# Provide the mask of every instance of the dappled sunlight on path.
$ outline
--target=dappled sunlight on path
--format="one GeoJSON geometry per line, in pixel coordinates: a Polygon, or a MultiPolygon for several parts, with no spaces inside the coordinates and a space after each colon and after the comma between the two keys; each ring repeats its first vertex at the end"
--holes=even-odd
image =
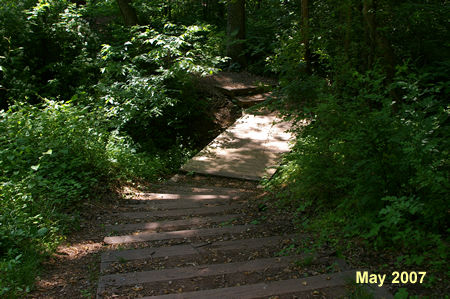
{"type": "Polygon", "coordinates": [[[182,167],[184,171],[228,177],[239,178],[258,181],[265,176],[273,176],[282,154],[290,151],[289,140],[293,138],[291,133],[287,132],[291,127],[290,123],[283,121],[274,113],[266,113],[260,115],[246,114],[239,119],[230,127],[213,141],[182,167]]]}

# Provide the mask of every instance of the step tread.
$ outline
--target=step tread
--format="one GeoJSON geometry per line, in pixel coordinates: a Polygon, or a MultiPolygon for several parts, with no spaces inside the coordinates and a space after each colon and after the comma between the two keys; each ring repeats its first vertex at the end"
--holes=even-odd
{"type": "Polygon", "coordinates": [[[244,102],[254,102],[263,101],[267,99],[271,94],[271,92],[267,92],[265,93],[261,93],[252,95],[244,96],[238,96],[235,98],[239,101],[244,102]]]}
{"type": "Polygon", "coordinates": [[[254,85],[242,85],[226,86],[217,84],[215,87],[226,95],[231,96],[243,95],[259,93],[264,90],[264,87],[262,87],[254,85]]]}
{"type": "Polygon", "coordinates": [[[220,199],[224,200],[237,199],[242,195],[238,193],[223,194],[225,193],[218,194],[210,193],[199,194],[197,193],[183,193],[179,192],[175,193],[163,192],[165,193],[136,193],[137,197],[131,197],[128,199],[139,198],[145,198],[146,201],[164,201],[185,200],[200,201],[207,200],[211,200],[220,199]]]}
{"type": "Polygon", "coordinates": [[[176,245],[168,247],[159,247],[113,251],[103,253],[101,259],[103,263],[119,261],[123,259],[128,261],[133,260],[171,256],[184,256],[202,253],[205,249],[210,248],[218,250],[234,250],[238,249],[240,250],[253,249],[267,246],[267,247],[276,245],[284,239],[288,239],[295,236],[275,236],[260,238],[222,241],[210,243],[200,243],[176,245]]]}
{"type": "Polygon", "coordinates": [[[236,100],[238,105],[244,108],[247,108],[257,104],[265,101],[271,96],[271,92],[268,92],[264,93],[259,93],[251,95],[248,95],[236,96],[235,99],[236,100]]]}
{"type": "Polygon", "coordinates": [[[242,208],[244,205],[236,204],[229,204],[225,205],[212,207],[190,208],[155,211],[128,212],[117,213],[117,217],[122,218],[130,218],[134,219],[156,217],[160,218],[165,217],[191,216],[199,215],[203,215],[214,214],[224,212],[228,212],[238,208],[242,208]]]}
{"type": "Polygon", "coordinates": [[[142,232],[134,234],[118,236],[104,237],[104,244],[121,244],[141,242],[154,241],[185,238],[194,237],[204,237],[209,236],[220,235],[230,233],[241,233],[255,227],[255,225],[235,225],[237,226],[211,228],[199,229],[185,230],[165,232],[142,232]]]}
{"type": "Polygon", "coordinates": [[[165,269],[161,270],[156,270],[118,274],[113,274],[101,276],[99,282],[99,293],[101,293],[109,286],[124,286],[136,284],[141,284],[167,281],[219,275],[229,274],[243,272],[261,271],[267,268],[279,268],[287,266],[299,258],[296,256],[288,256],[286,257],[270,258],[260,259],[243,262],[238,262],[222,264],[214,264],[189,267],[165,269]]]}
{"type": "Polygon", "coordinates": [[[168,299],[185,298],[183,299],[193,298],[197,299],[204,298],[237,298],[242,299],[251,298],[255,298],[294,293],[311,291],[320,289],[343,286],[355,279],[355,271],[351,270],[351,271],[340,272],[331,274],[327,274],[304,278],[284,280],[272,282],[239,286],[190,292],[157,296],[143,297],[149,299],[168,299]]]}
{"type": "Polygon", "coordinates": [[[243,188],[221,187],[203,187],[184,185],[166,183],[164,184],[152,185],[155,191],[143,192],[133,192],[133,194],[140,195],[146,195],[169,194],[182,194],[186,195],[193,194],[211,194],[216,195],[231,194],[250,193],[254,193],[256,191],[243,188]]]}
{"type": "Polygon", "coordinates": [[[185,209],[192,208],[211,207],[229,204],[234,203],[239,203],[239,200],[227,199],[211,199],[205,200],[173,199],[175,200],[166,201],[152,200],[139,203],[133,203],[128,205],[127,208],[132,209],[140,209],[161,210],[168,209],[166,210],[175,209],[185,209]]]}
{"type": "Polygon", "coordinates": [[[195,217],[186,219],[155,222],[139,223],[124,224],[112,225],[105,226],[105,230],[108,231],[121,232],[125,231],[142,230],[152,230],[163,229],[161,230],[176,229],[182,227],[199,225],[212,223],[211,224],[224,222],[239,218],[242,215],[236,214],[231,214],[229,215],[223,215],[200,217],[195,217]]]}
{"type": "Polygon", "coordinates": [[[290,141],[293,137],[292,132],[288,131],[292,128],[292,123],[283,120],[277,113],[265,111],[264,113],[256,114],[245,114],[235,121],[233,125],[229,127],[181,167],[181,171],[193,172],[201,174],[209,174],[217,176],[259,181],[264,177],[270,178],[274,174],[283,154],[291,151],[291,145],[290,141]]]}

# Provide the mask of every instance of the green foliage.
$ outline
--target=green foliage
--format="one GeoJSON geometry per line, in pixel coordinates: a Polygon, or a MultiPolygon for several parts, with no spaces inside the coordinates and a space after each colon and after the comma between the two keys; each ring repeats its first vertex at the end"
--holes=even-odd
{"type": "Polygon", "coordinates": [[[95,68],[94,62],[95,54],[93,50],[97,48],[97,38],[91,31],[87,22],[82,15],[83,11],[68,1],[39,1],[32,6],[32,2],[28,1],[21,5],[10,2],[0,7],[0,20],[3,39],[0,43],[0,53],[3,53],[0,62],[2,73],[0,80],[4,93],[3,100],[11,102],[15,99],[23,99],[27,97],[29,102],[35,103],[39,101],[39,97],[57,97],[70,98],[76,88],[91,81],[96,75],[92,72],[95,68]]]}
{"type": "Polygon", "coordinates": [[[98,83],[93,87],[95,91],[94,96],[83,97],[83,93],[78,100],[87,104],[93,102],[104,110],[112,126],[119,130],[128,132],[135,140],[139,140],[146,150],[161,148],[165,150],[172,145],[179,143],[189,145],[194,137],[189,131],[188,123],[195,123],[205,111],[207,102],[198,101],[191,76],[197,76],[211,73],[217,70],[213,67],[224,60],[218,56],[214,55],[214,48],[208,43],[209,26],[178,26],[171,24],[165,24],[164,34],[146,26],[136,27],[131,31],[128,40],[122,44],[114,45],[103,45],[100,54],[100,70],[102,74],[98,83]]]}
{"type": "MultiPolygon", "coordinates": [[[[99,190],[99,186],[106,188],[111,181],[137,178],[156,179],[178,168],[200,137],[192,131],[192,126],[200,124],[208,107],[208,101],[199,101],[195,90],[193,77],[211,73],[224,60],[218,56],[220,49],[216,42],[221,39],[209,25],[184,26],[161,22],[162,18],[154,17],[151,21],[155,26],[139,26],[128,28],[121,26],[116,1],[88,1],[87,5],[77,5],[67,0],[13,1],[2,0],[0,4],[0,31],[3,37],[0,41],[0,110],[0,130],[0,277],[0,296],[20,296],[29,291],[42,258],[53,251],[70,229],[77,226],[79,212],[86,200],[92,200],[92,190],[99,190]]],[[[136,6],[144,4],[137,1],[136,6]]]]}
{"type": "MultiPolygon", "coordinates": [[[[0,144],[0,296],[20,296],[29,290],[41,259],[53,250],[71,226],[77,222],[78,211],[93,189],[116,179],[142,178],[153,179],[178,167],[201,137],[192,127],[204,127],[208,101],[199,101],[193,77],[211,73],[227,61],[219,57],[224,51],[225,1],[191,1],[133,0],[141,26],[123,27],[117,0],[87,1],[85,6],[66,0],[0,0],[0,110],[0,144]]],[[[321,226],[324,233],[333,234],[331,227],[341,227],[346,236],[357,235],[379,248],[393,244],[405,253],[397,259],[399,265],[428,264],[444,270],[448,250],[444,238],[448,231],[449,162],[448,97],[448,24],[449,4],[442,0],[388,1],[325,0],[310,2],[309,39],[313,75],[306,74],[304,34],[301,27],[300,1],[248,1],[247,6],[247,54],[250,71],[280,75],[279,100],[273,103],[294,121],[309,118],[310,124],[297,132],[297,143],[271,184],[286,186],[278,194],[280,207],[296,210],[298,224],[321,226]],[[301,218],[308,211],[318,212],[318,221],[301,218]]]]}
{"type": "Polygon", "coordinates": [[[449,98],[448,63],[448,44],[443,36],[448,35],[448,26],[443,26],[449,7],[445,1],[363,1],[346,0],[312,2],[309,8],[309,41],[313,75],[306,74],[304,39],[299,16],[289,29],[281,27],[278,31],[278,46],[267,60],[272,71],[280,74],[279,100],[273,103],[273,107],[284,110],[285,116],[296,121],[307,119],[310,125],[297,128],[297,140],[293,152],[285,157],[284,164],[269,185],[278,189],[279,207],[296,211],[297,223],[323,233],[327,238],[335,231],[340,231],[344,237],[362,237],[366,243],[380,249],[391,247],[400,252],[397,267],[415,265],[431,267],[436,271],[443,271],[448,251],[449,168],[449,107],[445,99],[449,98]],[[372,7],[363,7],[371,3],[377,3],[372,7]],[[304,215],[315,215],[310,220],[304,215]]]}
{"type": "Polygon", "coordinates": [[[397,299],[405,299],[410,298],[408,291],[404,288],[400,288],[396,293],[394,298],[397,299]]]}
{"type": "MultiPolygon", "coordinates": [[[[293,153],[286,157],[286,164],[272,184],[290,183],[289,192],[282,193],[286,202],[300,211],[310,208],[313,201],[316,209],[333,209],[338,216],[344,218],[347,224],[344,228],[348,235],[363,236],[380,249],[390,245],[409,253],[401,263],[422,265],[424,258],[437,260],[434,266],[440,268],[438,260],[445,261],[447,257],[447,250],[440,236],[445,235],[448,227],[449,162],[448,157],[449,139],[448,118],[449,110],[442,100],[447,92],[448,81],[429,82],[441,77],[425,73],[418,75],[399,67],[399,73],[395,80],[388,88],[384,88],[384,77],[376,70],[361,74],[355,72],[351,83],[347,84],[346,89],[330,90],[328,95],[324,95],[313,110],[315,115],[307,127],[298,131],[298,138],[293,153]],[[403,94],[400,104],[392,96],[394,90],[403,94]]],[[[306,115],[301,113],[299,119],[306,115]]]]}
{"type": "Polygon", "coordinates": [[[53,250],[69,227],[77,222],[77,211],[89,195],[92,188],[119,176],[154,176],[158,174],[163,165],[157,157],[152,159],[134,153],[133,145],[128,139],[108,130],[106,119],[99,113],[57,102],[48,101],[40,108],[28,105],[14,106],[9,111],[0,113],[0,198],[0,272],[2,277],[0,289],[2,295],[25,291],[33,281],[41,256],[53,250]]]}
{"type": "Polygon", "coordinates": [[[272,70],[267,67],[267,60],[272,58],[279,50],[283,37],[293,33],[298,25],[298,17],[295,11],[296,7],[295,2],[287,1],[281,4],[280,1],[269,0],[258,4],[257,1],[246,1],[247,13],[247,27],[246,50],[249,66],[249,71],[257,74],[268,73],[270,74],[272,70]]]}

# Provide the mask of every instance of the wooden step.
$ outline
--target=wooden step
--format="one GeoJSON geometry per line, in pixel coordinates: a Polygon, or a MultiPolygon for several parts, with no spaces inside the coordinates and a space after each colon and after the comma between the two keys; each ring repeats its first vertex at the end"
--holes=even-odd
{"type": "Polygon", "coordinates": [[[348,284],[355,281],[355,271],[355,270],[321,275],[305,278],[284,280],[280,281],[239,286],[190,292],[157,296],[143,297],[149,299],[177,299],[179,298],[188,299],[231,298],[247,299],[254,298],[258,298],[279,295],[285,295],[297,293],[304,293],[328,288],[343,287],[348,284]]]}
{"type": "Polygon", "coordinates": [[[169,201],[178,200],[184,200],[199,201],[219,199],[227,200],[238,199],[241,195],[237,193],[233,194],[220,194],[206,193],[202,194],[198,193],[166,193],[139,193],[134,196],[128,199],[140,199],[140,200],[144,199],[147,201],[154,201],[171,200],[169,201]]]}
{"type": "Polygon", "coordinates": [[[179,200],[161,201],[157,200],[147,201],[144,203],[131,204],[126,207],[131,209],[148,210],[160,210],[181,209],[209,207],[219,206],[221,205],[230,204],[234,202],[239,202],[238,200],[224,199],[213,199],[198,201],[194,201],[186,199],[179,200]]]}
{"type": "Polygon", "coordinates": [[[239,96],[235,97],[239,106],[245,108],[247,108],[260,103],[264,102],[271,94],[270,92],[266,92],[268,93],[263,93],[259,94],[244,96],[239,96]]]}
{"type": "Polygon", "coordinates": [[[156,211],[127,212],[119,213],[116,216],[119,218],[140,219],[151,218],[178,217],[187,216],[208,215],[230,212],[244,206],[237,204],[233,204],[231,205],[227,205],[211,207],[206,207],[186,209],[179,209],[156,211]]]}
{"type": "Polygon", "coordinates": [[[102,254],[101,261],[101,272],[106,271],[109,267],[111,263],[122,261],[145,260],[145,259],[165,257],[173,257],[177,256],[188,257],[202,254],[211,249],[218,251],[226,251],[235,250],[248,251],[255,249],[266,247],[274,247],[283,242],[281,241],[296,237],[293,235],[288,236],[274,236],[270,237],[235,240],[224,241],[209,243],[200,243],[176,245],[168,247],[149,247],[140,249],[122,250],[109,251],[102,254]]]}
{"type": "Polygon", "coordinates": [[[235,95],[240,93],[257,92],[261,92],[261,89],[274,86],[278,83],[276,80],[263,77],[252,74],[245,72],[235,73],[237,72],[221,72],[216,74],[202,78],[201,80],[202,84],[209,86],[214,86],[223,93],[230,95],[235,95]]]}
{"type": "Polygon", "coordinates": [[[142,232],[130,235],[106,237],[104,239],[104,244],[121,244],[141,242],[156,241],[164,240],[185,238],[200,237],[213,236],[227,234],[242,233],[255,227],[255,225],[238,225],[234,226],[214,228],[198,229],[163,232],[159,233],[155,232],[142,232]]]}
{"type": "Polygon", "coordinates": [[[151,283],[176,280],[227,274],[242,272],[263,271],[264,269],[271,268],[271,269],[284,267],[300,258],[292,255],[288,257],[268,258],[249,261],[221,264],[204,265],[191,267],[177,268],[119,274],[113,274],[100,277],[98,291],[99,296],[110,286],[116,287],[139,284],[151,283]]]}
{"type": "Polygon", "coordinates": [[[254,181],[259,181],[264,177],[270,178],[275,173],[276,169],[280,162],[282,154],[290,151],[290,141],[293,137],[292,133],[288,132],[293,125],[289,122],[284,121],[275,113],[270,113],[266,111],[260,114],[245,114],[218,136],[190,160],[181,167],[181,171],[225,177],[229,178],[242,179],[254,181]]]}
{"type": "Polygon", "coordinates": [[[185,219],[177,220],[156,222],[138,223],[125,224],[115,225],[109,225],[105,227],[105,230],[111,232],[137,231],[138,230],[170,230],[179,229],[187,227],[194,227],[198,225],[208,224],[210,223],[212,224],[225,222],[242,217],[238,214],[231,214],[229,215],[223,215],[203,217],[197,217],[185,219]]]}
{"type": "Polygon", "coordinates": [[[200,187],[185,185],[181,186],[177,184],[167,183],[163,185],[153,185],[153,189],[157,190],[159,191],[145,192],[134,192],[131,194],[138,196],[155,196],[158,198],[160,194],[165,194],[193,195],[221,195],[225,196],[229,195],[232,196],[250,193],[254,193],[254,190],[243,189],[241,188],[219,187],[200,187]]]}
{"type": "Polygon", "coordinates": [[[215,86],[216,88],[224,94],[228,96],[235,97],[233,96],[248,95],[255,94],[263,92],[264,90],[270,87],[271,86],[264,86],[250,85],[240,84],[238,85],[236,84],[232,86],[216,85],[215,86]]]}

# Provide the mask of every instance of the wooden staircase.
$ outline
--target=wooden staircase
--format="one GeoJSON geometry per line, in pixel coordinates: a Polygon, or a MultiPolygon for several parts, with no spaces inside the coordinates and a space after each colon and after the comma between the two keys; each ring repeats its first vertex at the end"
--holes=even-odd
{"type": "MultiPolygon", "coordinates": [[[[304,236],[292,233],[290,228],[283,229],[271,227],[262,221],[255,221],[253,216],[255,207],[250,204],[258,192],[254,190],[216,187],[198,188],[187,186],[166,185],[164,191],[137,194],[135,199],[131,198],[114,216],[116,224],[105,226],[105,250],[101,258],[101,275],[98,285],[97,298],[336,298],[348,294],[347,286],[355,281],[355,271],[342,267],[342,261],[330,256],[298,255],[283,255],[283,249],[304,236]]],[[[388,298],[389,294],[383,296],[388,298]]]]}

